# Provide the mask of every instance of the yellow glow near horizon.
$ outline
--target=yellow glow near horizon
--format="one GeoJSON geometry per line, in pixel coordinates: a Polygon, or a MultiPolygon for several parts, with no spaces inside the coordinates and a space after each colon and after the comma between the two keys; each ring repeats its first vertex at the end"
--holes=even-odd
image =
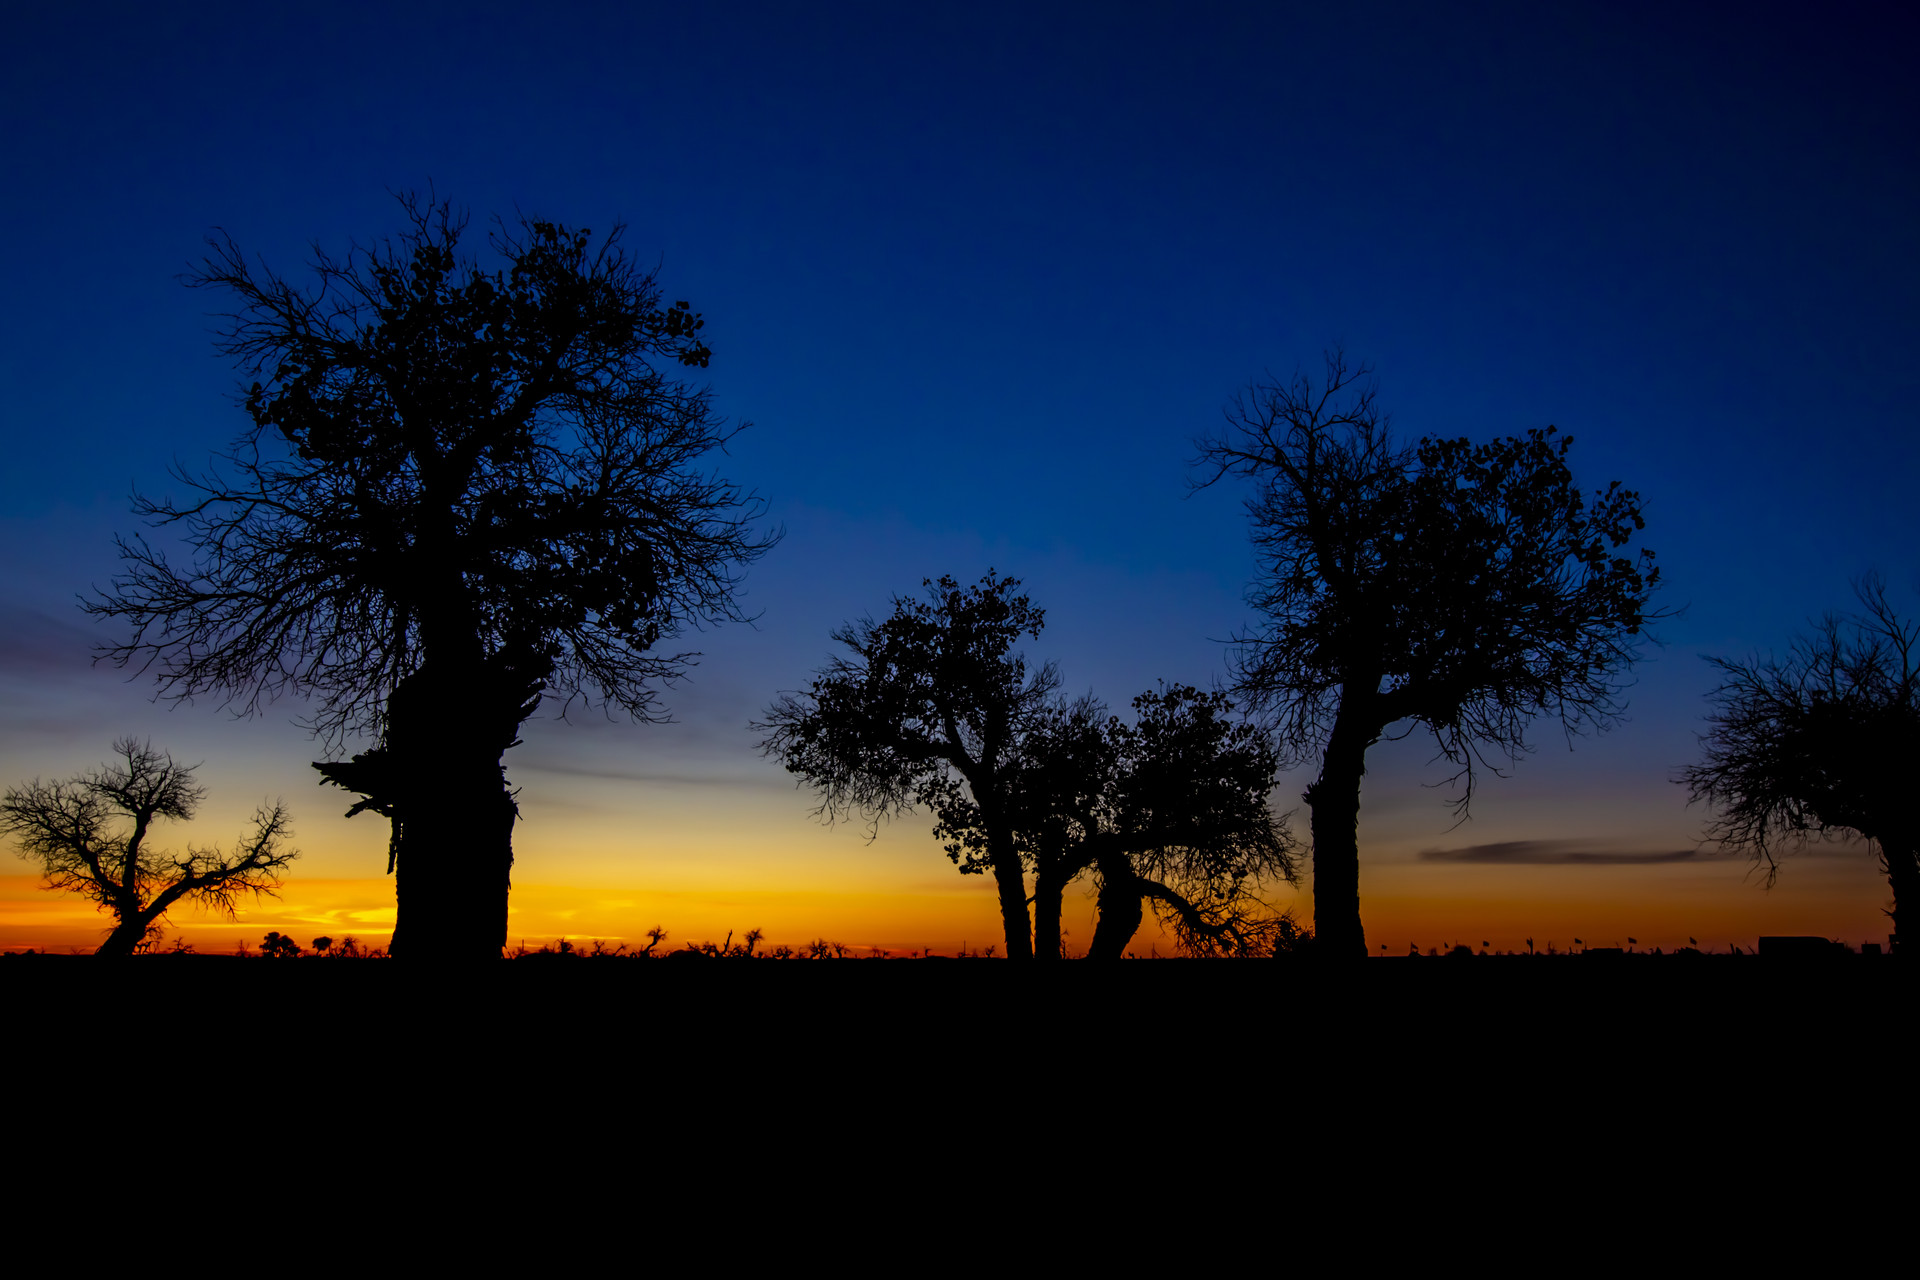
{"type": "MultiPolygon", "coordinates": [[[[673,947],[762,930],[768,947],[824,938],[858,950],[957,952],[1004,945],[991,881],[958,875],[921,818],[905,817],[869,838],[860,826],[824,827],[811,818],[812,797],[775,779],[725,783],[613,782],[593,776],[531,771],[517,831],[508,942],[536,948],[560,938],[642,947],[649,927],[663,926],[673,947]]],[[[1852,942],[1885,940],[1887,886],[1870,853],[1859,847],[1825,846],[1789,861],[1778,889],[1759,890],[1740,859],[1704,858],[1649,865],[1515,865],[1421,860],[1430,833],[1388,810],[1373,823],[1380,835],[1362,850],[1362,917],[1374,955],[1460,943],[1521,951],[1527,937],[1564,948],[1577,936],[1594,945],[1684,946],[1690,936],[1717,949],[1750,945],[1763,933],[1820,934],[1852,942]]],[[[394,917],[393,881],[383,875],[388,824],[374,817],[344,818],[348,798],[319,790],[298,811],[294,842],[303,850],[279,897],[244,903],[234,922],[190,908],[172,913],[167,932],[201,950],[228,952],[275,930],[309,946],[315,936],[354,936],[367,946],[386,946],[394,917]]],[[[93,950],[105,935],[107,919],[78,897],[43,892],[29,862],[13,860],[17,874],[0,876],[0,949],[93,950]]],[[[208,777],[216,796],[194,821],[160,829],[161,847],[230,843],[269,784],[304,778],[306,743],[281,744],[282,760],[265,743],[249,761],[254,774],[208,777]]],[[[1084,882],[1069,891],[1065,904],[1068,953],[1083,954],[1094,930],[1093,903],[1084,882]]],[[[1549,813],[1523,817],[1525,827],[1600,827],[1595,816],[1559,804],[1549,813]]],[[[1172,942],[1150,920],[1132,947],[1138,955],[1169,954],[1172,942]]],[[[1310,891],[1280,896],[1304,923],[1313,916],[1310,891]]]]}
{"type": "MultiPolygon", "coordinates": [[[[1595,947],[1623,944],[1674,949],[1693,937],[1709,948],[1751,947],[1760,934],[1818,934],[1851,942],[1885,941],[1887,888],[1870,856],[1856,852],[1799,859],[1772,892],[1756,887],[1742,862],[1720,861],[1629,867],[1508,867],[1399,862],[1363,867],[1361,908],[1374,954],[1487,942],[1496,950],[1522,950],[1527,938],[1565,950],[1577,936],[1595,947]]],[[[992,884],[982,877],[959,877],[936,854],[931,861],[882,862],[893,874],[873,878],[874,864],[813,877],[816,888],[756,886],[742,868],[700,883],[682,867],[646,882],[598,875],[574,884],[522,879],[512,890],[508,944],[538,947],[562,938],[641,947],[655,924],[668,930],[667,949],[762,930],[765,948],[825,938],[863,954],[876,947],[897,954],[928,950],[948,954],[1003,946],[992,884]]],[[[190,908],[169,918],[165,946],[178,938],[205,952],[232,952],[240,941],[254,948],[268,930],[288,934],[307,947],[316,936],[357,937],[364,946],[385,946],[394,920],[393,882],[385,877],[336,878],[289,876],[281,896],[245,905],[234,922],[190,908]]],[[[79,897],[42,890],[37,876],[0,876],[0,949],[92,950],[104,936],[108,919],[79,897]]],[[[1093,901],[1076,885],[1065,900],[1069,954],[1083,954],[1094,925],[1093,901]]],[[[1139,955],[1171,953],[1170,939],[1149,920],[1131,948],[1139,955]]],[[[1311,920],[1311,895],[1303,892],[1290,900],[1299,919],[1311,920]]]]}

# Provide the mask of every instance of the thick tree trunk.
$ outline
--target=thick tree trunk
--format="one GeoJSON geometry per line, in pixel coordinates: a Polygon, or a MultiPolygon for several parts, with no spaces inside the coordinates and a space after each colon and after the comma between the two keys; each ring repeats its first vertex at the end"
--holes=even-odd
{"type": "Polygon", "coordinates": [[[1088,958],[1099,960],[1116,960],[1124,957],[1126,947],[1143,923],[1142,898],[1131,863],[1124,855],[1111,855],[1098,860],[1101,882],[1097,900],[1098,919],[1088,958]]]}
{"type": "Polygon", "coordinates": [[[397,917],[389,953],[395,956],[459,959],[498,959],[505,945],[512,855],[512,830],[518,812],[505,783],[500,757],[450,750],[445,757],[431,761],[420,778],[424,793],[415,809],[425,809],[406,820],[395,863],[397,917]]]}
{"type": "MultiPolygon", "coordinates": [[[[1365,753],[1379,733],[1369,716],[1371,696],[1352,697],[1345,690],[1323,758],[1321,775],[1303,794],[1312,811],[1315,953],[1326,956],[1357,959],[1367,957],[1367,947],[1359,909],[1357,831],[1361,782],[1365,772],[1365,753]]],[[[1348,688],[1366,688],[1357,682],[1348,688]]]]}
{"type": "Polygon", "coordinates": [[[381,747],[346,764],[316,764],[328,781],[369,797],[354,813],[370,807],[392,819],[391,868],[396,878],[397,918],[388,954],[421,958],[498,959],[505,945],[515,804],[504,777],[503,754],[514,742],[518,726],[537,704],[539,683],[546,673],[537,663],[519,669],[499,659],[479,663],[426,665],[402,682],[388,700],[386,734],[381,747]]]}
{"type": "Polygon", "coordinates": [[[397,745],[413,784],[395,861],[397,916],[392,955],[457,959],[499,959],[505,946],[512,851],[512,829],[518,813],[504,776],[503,753],[515,742],[518,727],[537,702],[537,691],[500,659],[459,668],[421,669],[417,696],[405,700],[404,711],[411,721],[397,745]]]}

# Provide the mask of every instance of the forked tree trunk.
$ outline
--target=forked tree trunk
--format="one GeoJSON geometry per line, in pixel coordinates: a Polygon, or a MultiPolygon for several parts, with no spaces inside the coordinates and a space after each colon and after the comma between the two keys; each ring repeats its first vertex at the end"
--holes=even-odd
{"type": "Polygon", "coordinates": [[[1315,953],[1336,958],[1366,958],[1367,948],[1359,908],[1357,830],[1361,783],[1365,772],[1365,753],[1379,732],[1370,720],[1370,698],[1348,698],[1345,693],[1326,747],[1320,776],[1303,795],[1312,811],[1315,953]]]}

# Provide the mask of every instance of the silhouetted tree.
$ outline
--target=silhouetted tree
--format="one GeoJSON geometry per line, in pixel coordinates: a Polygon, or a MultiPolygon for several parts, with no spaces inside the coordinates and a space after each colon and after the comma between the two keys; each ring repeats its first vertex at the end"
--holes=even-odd
{"type": "Polygon", "coordinates": [[[47,888],[78,893],[114,916],[116,922],[96,955],[132,955],[175,904],[191,901],[233,917],[235,900],[240,894],[275,895],[280,872],[299,854],[283,844],[290,833],[290,817],[280,802],[258,809],[252,833],[228,855],[215,848],[189,848],[184,857],[154,848],[151,837],[156,822],[190,819],[206,793],[193,779],[194,767],[177,765],[170,756],[130,737],[114,743],[114,762],[69,779],[9,789],[0,803],[0,830],[17,842],[19,855],[42,865],[47,888]]]}
{"type": "Polygon", "coordinates": [[[1236,688],[1277,727],[1289,766],[1320,756],[1320,774],[1304,795],[1312,809],[1316,947],[1354,958],[1367,954],[1358,901],[1357,818],[1366,751],[1397,725],[1424,727],[1457,771],[1457,810],[1464,814],[1488,751],[1512,761],[1525,747],[1524,727],[1538,714],[1557,714],[1568,732],[1609,727],[1621,712],[1619,675],[1632,662],[1658,576],[1651,551],[1616,554],[1643,525],[1639,495],[1615,483],[1585,500],[1564,460],[1572,439],[1547,428],[1477,446],[1462,439],[1424,438],[1411,447],[1395,444],[1367,374],[1332,352],[1319,387],[1306,378],[1257,384],[1231,404],[1225,432],[1199,441],[1197,488],[1234,475],[1258,484],[1247,505],[1261,571],[1248,596],[1266,621],[1241,637],[1234,658],[1236,688]]]}
{"type": "MultiPolygon", "coordinates": [[[[1135,721],[1127,724],[1090,696],[1052,706],[1034,721],[1021,742],[1019,767],[1010,773],[1008,795],[1019,845],[1033,869],[1035,955],[1060,955],[1062,898],[1069,883],[1088,869],[1098,874],[1098,919],[1088,957],[1117,960],[1142,923],[1149,903],[1191,954],[1268,954],[1282,917],[1262,896],[1276,881],[1294,880],[1293,843],[1285,822],[1268,807],[1277,758],[1266,733],[1230,718],[1232,703],[1222,694],[1174,685],[1134,698],[1135,721]]],[[[980,824],[963,821],[953,825],[963,838],[980,824]]]]}
{"type": "Polygon", "coordinates": [[[1009,958],[1028,959],[1034,954],[1022,865],[1007,791],[1019,763],[1021,741],[1060,681],[1052,663],[1031,672],[1013,647],[1022,634],[1038,637],[1045,612],[1014,591],[1019,582],[990,573],[965,590],[951,576],[924,583],[926,598],[895,597],[893,614],[882,623],[866,617],[831,634],[853,657],[834,657],[805,692],[782,694],[753,728],[764,734],[761,749],[817,790],[820,814],[830,822],[855,813],[873,824],[919,804],[934,814],[962,873],[991,873],[996,885],[1009,958]]]}
{"type": "Polygon", "coordinates": [[[399,236],[334,257],[314,250],[315,287],[304,289],[253,266],[224,234],[189,283],[233,296],[218,345],[253,381],[243,397],[252,425],[213,472],[176,475],[194,494],[188,501],[136,499],[136,512],[187,542],[195,563],[182,569],[140,537],[119,542],[127,569],[89,610],[132,623],[132,638],[105,651],[119,665],[155,666],[167,697],[219,696],[248,714],[282,691],[310,697],[313,730],[331,745],[361,734],[376,744],[350,761],[316,764],[326,780],[366,797],[352,808],[388,816],[399,910],[392,951],[496,958],[504,947],[515,804],[503,778],[503,755],[542,698],[621,708],[643,721],[657,717],[656,690],[698,655],[656,649],[689,627],[736,618],[739,572],[777,539],[750,528],[761,503],[701,467],[734,433],[712,410],[708,393],[668,371],[709,364],[700,318],[685,301],[664,305],[658,284],[621,247],[621,228],[595,243],[590,232],[532,218],[494,226],[491,268],[462,253],[465,218],[403,198],[409,225],[399,236]]]}
{"type": "Polygon", "coordinates": [[[295,939],[271,930],[262,941],[261,956],[268,958],[298,958],[302,950],[295,939]]]}
{"type": "Polygon", "coordinates": [[[873,824],[917,804],[931,812],[949,857],[963,873],[994,875],[1009,957],[1054,959],[1062,955],[1062,898],[1067,885],[1091,869],[1100,874],[1100,918],[1090,954],[1117,959],[1143,919],[1143,902],[1151,902],[1195,952],[1256,952],[1277,918],[1259,895],[1275,878],[1292,879],[1291,839],[1267,806],[1276,757],[1263,732],[1231,721],[1226,697],[1180,685],[1135,699],[1136,723],[1123,723],[1090,695],[1069,702],[1051,697],[1060,680],[1051,664],[1031,673],[1013,647],[1022,633],[1037,638],[1045,615],[1007,579],[991,574],[965,591],[950,577],[927,583],[927,599],[895,598],[893,615],[882,624],[866,618],[833,634],[855,657],[834,659],[805,693],[781,695],[760,724],[762,748],[816,788],[829,821],[855,812],[873,824]]]}
{"type": "Polygon", "coordinates": [[[1893,896],[1893,938],[1900,945],[1900,903],[1920,904],[1920,802],[1920,624],[1902,619],[1888,600],[1883,580],[1870,576],[1855,585],[1862,613],[1826,616],[1810,635],[1796,640],[1785,658],[1709,659],[1721,674],[1710,731],[1702,737],[1704,760],[1681,774],[1693,801],[1707,801],[1716,809],[1706,834],[1721,845],[1745,851],[1764,867],[1768,884],[1774,883],[1780,846],[1844,832],[1856,832],[1878,850],[1893,896]]]}

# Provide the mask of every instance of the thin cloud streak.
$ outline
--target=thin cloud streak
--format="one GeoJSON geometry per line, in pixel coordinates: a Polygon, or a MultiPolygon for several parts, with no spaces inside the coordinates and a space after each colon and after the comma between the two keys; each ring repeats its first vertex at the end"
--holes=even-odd
{"type": "Polygon", "coordinates": [[[1504,865],[1643,865],[1683,862],[1712,856],[1699,849],[1644,851],[1594,849],[1585,841],[1566,839],[1546,839],[1502,842],[1474,845],[1453,849],[1429,849],[1420,851],[1418,858],[1423,861],[1504,865]]]}

